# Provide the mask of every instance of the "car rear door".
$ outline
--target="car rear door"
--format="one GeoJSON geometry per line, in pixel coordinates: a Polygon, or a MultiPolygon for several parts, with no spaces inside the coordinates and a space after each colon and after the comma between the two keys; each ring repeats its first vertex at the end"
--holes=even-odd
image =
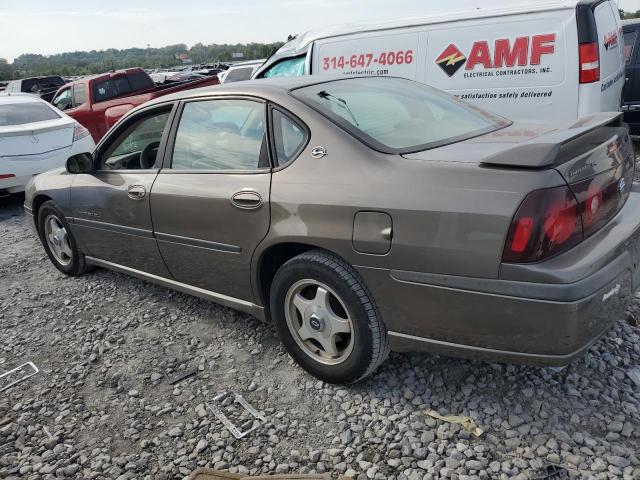
{"type": "Polygon", "coordinates": [[[128,118],[99,144],[94,155],[97,170],[89,174],[77,174],[71,189],[71,199],[73,229],[80,245],[85,248],[88,255],[110,262],[144,272],[164,277],[170,277],[159,252],[153,233],[150,211],[149,194],[158,173],[167,139],[174,105],[168,104],[146,108],[128,118]]]}
{"type": "Polygon", "coordinates": [[[250,264],[254,250],[268,232],[270,220],[269,200],[270,196],[271,172],[266,137],[266,103],[254,98],[232,97],[217,97],[184,102],[181,106],[179,117],[174,123],[164,163],[151,191],[151,212],[158,246],[168,268],[177,281],[207,290],[246,301],[254,301],[250,278],[250,264]]]}

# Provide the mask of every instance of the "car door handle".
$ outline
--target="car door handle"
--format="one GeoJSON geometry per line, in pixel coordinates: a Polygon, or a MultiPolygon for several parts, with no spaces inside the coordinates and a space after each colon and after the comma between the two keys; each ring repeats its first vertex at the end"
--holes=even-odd
{"type": "Polygon", "coordinates": [[[232,195],[231,199],[231,203],[238,208],[245,209],[253,209],[258,208],[262,203],[261,195],[254,191],[243,190],[232,195]]]}
{"type": "Polygon", "coordinates": [[[144,186],[140,185],[132,185],[128,187],[127,192],[128,197],[134,200],[141,200],[145,197],[146,193],[146,190],[144,186]]]}

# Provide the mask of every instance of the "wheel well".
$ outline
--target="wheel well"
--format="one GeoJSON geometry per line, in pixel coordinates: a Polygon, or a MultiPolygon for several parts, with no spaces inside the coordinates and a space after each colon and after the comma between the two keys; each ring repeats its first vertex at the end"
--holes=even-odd
{"type": "Polygon", "coordinates": [[[280,243],[269,248],[263,253],[258,266],[258,276],[260,295],[263,305],[268,306],[269,302],[270,290],[272,281],[276,273],[282,265],[299,254],[318,248],[312,245],[297,243],[280,243]]]}
{"type": "Polygon", "coordinates": [[[38,230],[38,218],[39,210],[43,203],[52,199],[46,195],[37,195],[34,199],[32,203],[32,210],[35,226],[36,224],[36,230],[38,230]]]}

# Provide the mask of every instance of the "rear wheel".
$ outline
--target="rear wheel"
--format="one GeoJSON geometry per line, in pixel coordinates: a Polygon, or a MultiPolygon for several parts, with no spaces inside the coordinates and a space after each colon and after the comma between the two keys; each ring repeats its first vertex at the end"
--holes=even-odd
{"type": "Polygon", "coordinates": [[[40,208],[38,214],[38,232],[46,252],[55,267],[62,272],[68,275],[75,276],[84,273],[87,269],[84,255],[78,249],[69,226],[60,210],[53,201],[47,201],[40,208]]]}
{"type": "Polygon", "coordinates": [[[271,314],[281,339],[294,360],[312,375],[331,383],[351,383],[356,382],[371,374],[387,357],[389,350],[386,332],[371,296],[357,272],[343,260],[327,252],[315,250],[296,256],[281,267],[273,280],[271,291],[271,314]]]}

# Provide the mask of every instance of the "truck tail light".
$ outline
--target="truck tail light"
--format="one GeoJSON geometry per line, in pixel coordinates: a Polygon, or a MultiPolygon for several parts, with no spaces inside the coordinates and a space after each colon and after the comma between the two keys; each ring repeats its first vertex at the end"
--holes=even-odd
{"type": "Polygon", "coordinates": [[[517,211],[510,228],[503,253],[503,262],[522,263],[536,262],[571,248],[583,240],[583,229],[579,205],[573,193],[567,185],[548,189],[537,190],[528,194],[517,211]]]}
{"type": "Polygon", "coordinates": [[[73,142],[75,142],[89,135],[91,133],[85,127],[78,123],[76,123],[74,129],[73,142]]]}
{"type": "Polygon", "coordinates": [[[600,80],[599,51],[598,42],[583,43],[579,45],[579,80],[581,84],[586,83],[592,83],[600,80]]]}

